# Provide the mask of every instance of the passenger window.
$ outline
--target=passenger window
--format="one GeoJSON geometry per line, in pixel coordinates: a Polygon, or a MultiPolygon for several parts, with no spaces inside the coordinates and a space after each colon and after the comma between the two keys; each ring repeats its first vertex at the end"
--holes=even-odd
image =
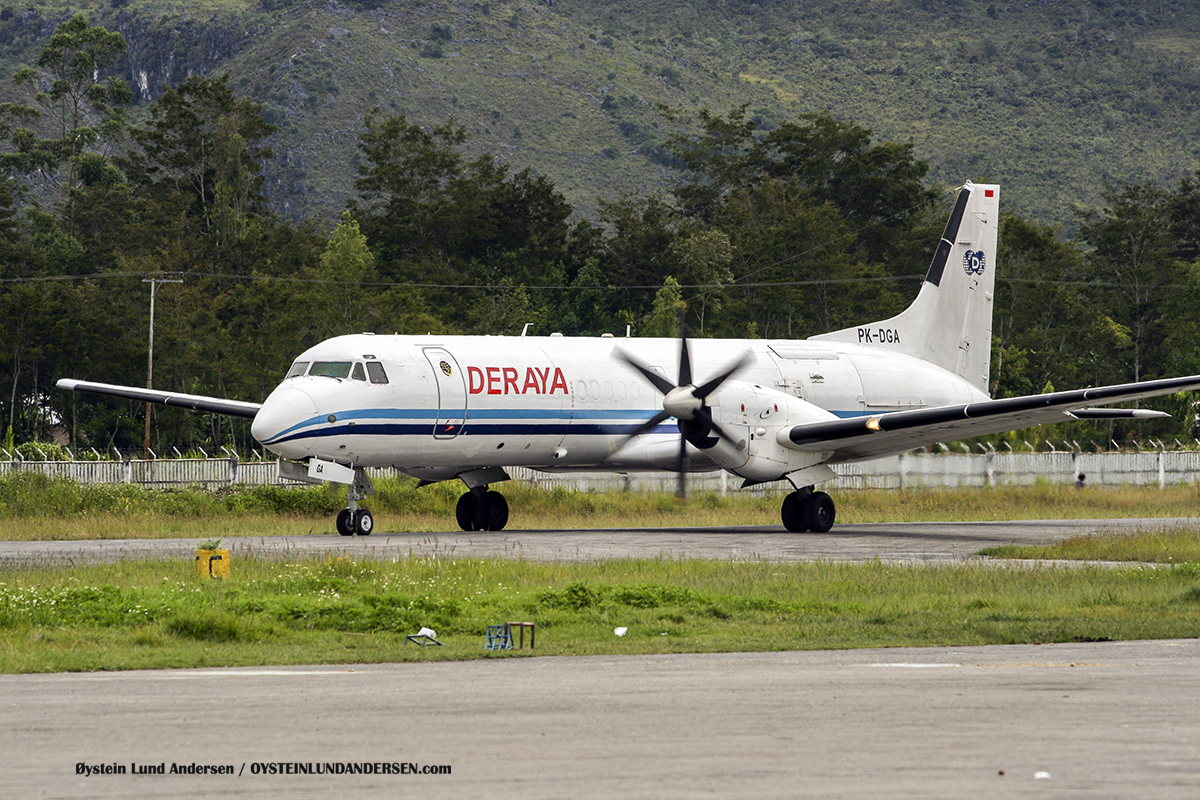
{"type": "Polygon", "coordinates": [[[323,362],[319,361],[313,363],[308,375],[313,376],[323,376],[337,378],[347,378],[351,370],[351,362],[323,362]]]}
{"type": "Polygon", "coordinates": [[[353,367],[353,370],[351,376],[354,380],[362,381],[366,382],[366,375],[363,366],[361,362],[356,362],[353,367]]]}
{"type": "Polygon", "coordinates": [[[296,361],[291,367],[284,379],[294,377],[303,376],[306,372],[309,366],[309,362],[296,361]]]}
{"type": "Polygon", "coordinates": [[[389,381],[383,366],[380,362],[371,361],[366,364],[367,371],[370,377],[371,384],[387,384],[389,381]]]}

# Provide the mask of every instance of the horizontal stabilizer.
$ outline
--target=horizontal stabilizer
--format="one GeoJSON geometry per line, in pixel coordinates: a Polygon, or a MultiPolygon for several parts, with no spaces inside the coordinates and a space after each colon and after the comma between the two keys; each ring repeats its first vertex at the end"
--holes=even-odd
{"type": "Polygon", "coordinates": [[[57,383],[58,388],[106,395],[138,401],[178,407],[230,416],[253,419],[261,408],[261,404],[195,395],[176,393],[136,387],[131,387],[61,378],[57,383]]]}

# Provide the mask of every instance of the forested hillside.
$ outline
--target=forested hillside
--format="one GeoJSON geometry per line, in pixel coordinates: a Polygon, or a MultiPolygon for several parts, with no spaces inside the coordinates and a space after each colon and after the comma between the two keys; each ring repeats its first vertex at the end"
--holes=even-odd
{"type": "MultiPolygon", "coordinates": [[[[724,111],[748,103],[749,113],[767,128],[803,113],[829,111],[838,119],[867,127],[882,141],[910,143],[941,186],[982,178],[1004,184],[1011,209],[1044,223],[1072,223],[1075,205],[1095,207],[1106,181],[1171,185],[1195,168],[1200,151],[1200,6],[1181,0],[1041,0],[1026,2],[987,0],[694,0],[688,3],[641,3],[625,0],[433,0],[429,2],[244,0],[117,0],[99,7],[80,6],[93,23],[123,34],[130,46],[113,70],[134,88],[133,116],[189,75],[230,73],[233,90],[263,105],[264,117],[274,125],[265,191],[274,209],[294,220],[318,216],[331,223],[353,192],[356,140],[365,114],[374,106],[427,126],[454,120],[471,134],[466,153],[488,153],[517,170],[530,166],[553,181],[576,210],[594,218],[600,197],[667,186],[673,175],[659,146],[666,131],[654,104],[724,111]]],[[[0,3],[0,75],[33,64],[53,29],[73,13],[59,1],[0,3]]]]}
{"type": "MultiPolygon", "coordinates": [[[[1151,13],[1118,4],[847,3],[839,16],[823,4],[695,4],[669,14],[633,4],[558,1],[552,4],[293,5],[207,10],[204,24],[167,5],[152,11],[121,4],[89,19],[0,10],[6,54],[25,53],[0,114],[0,406],[13,443],[41,439],[62,426],[76,448],[131,448],[141,443],[141,406],[53,391],[60,376],[133,384],[145,382],[149,275],[180,277],[157,293],[155,386],[195,393],[261,400],[301,349],[333,334],[358,331],[518,333],[527,322],[535,333],[673,335],[681,307],[692,336],[799,337],[890,315],[912,299],[948,211],[949,189],[966,177],[999,181],[1008,210],[1001,228],[992,387],[994,396],[1200,372],[1200,199],[1187,132],[1196,130],[1190,9],[1164,1],[1151,13]],[[1176,126],[1174,144],[1154,147],[1150,127],[1176,126]],[[1093,131],[1122,142],[1095,160],[1093,131]],[[1044,215],[1050,196],[1084,201],[1044,215]],[[1158,97],[1157,113],[1135,114],[1132,106],[1158,97]],[[926,27],[899,28],[899,9],[926,27]],[[939,106],[916,128],[917,109],[939,106]],[[1121,124],[1096,122],[1102,106],[1121,124]]],[[[247,434],[222,419],[166,410],[156,418],[155,449],[214,447],[247,434]]],[[[1138,428],[1078,428],[1075,437],[1193,436],[1193,397],[1162,399],[1176,419],[1138,428]]]]}

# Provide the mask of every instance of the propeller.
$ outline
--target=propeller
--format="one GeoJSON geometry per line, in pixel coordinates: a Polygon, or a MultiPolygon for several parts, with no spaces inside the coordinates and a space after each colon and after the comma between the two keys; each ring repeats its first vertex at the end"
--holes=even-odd
{"type": "Polygon", "coordinates": [[[705,400],[729,378],[749,364],[754,358],[746,351],[708,380],[698,385],[693,383],[689,339],[681,336],[678,375],[677,381],[673,383],[619,347],[613,352],[622,360],[640,373],[664,395],[663,409],[638,427],[626,438],[626,442],[653,429],[666,420],[675,417],[681,436],[675,466],[679,479],[677,494],[682,497],[685,493],[685,476],[683,468],[686,455],[686,447],[689,442],[699,449],[708,449],[717,443],[712,434],[736,447],[737,443],[715,420],[705,400]]]}

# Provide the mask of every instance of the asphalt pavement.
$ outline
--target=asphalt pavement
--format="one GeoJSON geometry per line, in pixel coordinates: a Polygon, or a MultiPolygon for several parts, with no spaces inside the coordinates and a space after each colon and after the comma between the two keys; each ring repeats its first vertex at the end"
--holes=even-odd
{"type": "MultiPolygon", "coordinates": [[[[661,556],[743,560],[895,561],[900,562],[953,561],[971,557],[984,547],[1007,544],[1043,544],[1071,536],[1110,531],[1159,530],[1171,527],[1200,525],[1200,518],[1165,519],[1053,520],[953,523],[894,523],[838,525],[827,534],[789,533],[780,526],[590,530],[507,530],[498,532],[376,533],[366,537],[344,537],[333,534],[306,536],[226,537],[221,545],[230,549],[232,561],[247,556],[287,559],[305,555],[359,555],[365,557],[493,557],[566,562],[661,556]]],[[[0,565],[28,563],[83,563],[131,558],[191,558],[200,539],[121,539],[117,540],[0,542],[0,565]]]]}
{"type": "Polygon", "coordinates": [[[1196,798],[1200,792],[1200,642],[1193,640],[879,650],[570,658],[504,658],[467,662],[0,676],[0,795],[16,798],[182,798],[207,797],[506,798],[797,798],[1196,798]],[[189,774],[198,767],[228,768],[229,774],[189,774]],[[137,768],[162,767],[162,774],[136,774],[137,768]]]}

